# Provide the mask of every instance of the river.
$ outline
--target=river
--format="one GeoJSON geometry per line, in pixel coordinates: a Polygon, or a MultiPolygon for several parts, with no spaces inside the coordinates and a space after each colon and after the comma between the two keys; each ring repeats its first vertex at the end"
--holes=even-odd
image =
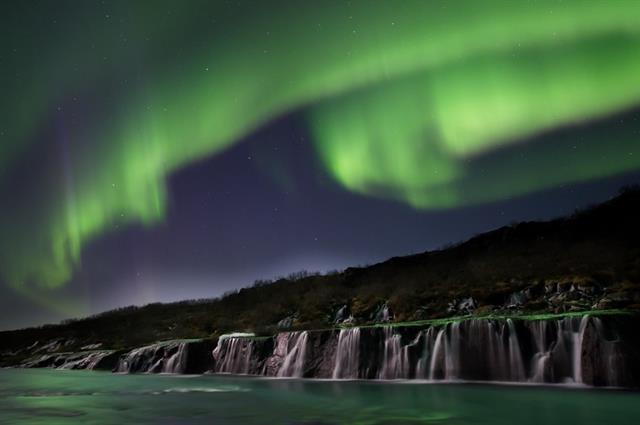
{"type": "Polygon", "coordinates": [[[0,369],[0,423],[16,425],[25,424],[214,424],[271,425],[282,424],[319,425],[342,424],[365,425],[440,424],[486,424],[497,425],[600,424],[636,425],[640,416],[640,394],[636,392],[565,387],[547,387],[523,385],[436,384],[413,381],[398,382],[301,380],[210,375],[133,375],[86,371],[68,371],[45,369],[0,369]]]}

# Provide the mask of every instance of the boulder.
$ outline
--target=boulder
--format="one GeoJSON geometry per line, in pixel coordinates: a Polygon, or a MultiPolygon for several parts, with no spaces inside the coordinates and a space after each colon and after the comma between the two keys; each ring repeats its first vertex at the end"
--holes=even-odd
{"type": "Polygon", "coordinates": [[[338,324],[342,323],[350,317],[348,305],[344,304],[337,310],[333,318],[333,323],[338,324]]]}
{"type": "Polygon", "coordinates": [[[287,329],[292,327],[295,320],[295,315],[291,315],[286,317],[277,322],[277,327],[281,329],[287,329]]]}
{"type": "Polygon", "coordinates": [[[451,314],[460,315],[465,315],[472,314],[477,307],[477,301],[472,297],[467,297],[460,299],[454,299],[448,304],[447,313],[451,314]]]}
{"type": "Polygon", "coordinates": [[[521,307],[529,301],[530,297],[524,289],[523,291],[518,291],[511,294],[506,301],[505,306],[509,309],[513,309],[521,307]]]}

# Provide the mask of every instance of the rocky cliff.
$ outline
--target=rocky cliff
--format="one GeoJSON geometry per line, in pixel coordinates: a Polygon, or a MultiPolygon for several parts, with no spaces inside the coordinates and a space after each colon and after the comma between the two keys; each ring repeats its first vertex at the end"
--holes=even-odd
{"type": "Polygon", "coordinates": [[[633,387],[640,383],[637,362],[640,349],[633,330],[639,322],[637,316],[612,314],[538,318],[472,318],[434,323],[359,327],[314,331],[282,332],[271,338],[256,338],[248,336],[233,336],[220,339],[214,353],[214,372],[270,376],[345,379],[420,379],[436,381],[497,381],[578,384],[598,386],[633,387]]]}
{"type": "Polygon", "coordinates": [[[61,369],[100,369],[123,373],[218,373],[290,378],[417,380],[452,382],[464,381],[517,382],[541,384],[567,384],[614,387],[640,387],[640,343],[634,334],[640,320],[638,315],[612,311],[603,311],[595,314],[575,314],[536,316],[490,317],[465,317],[454,319],[321,330],[287,331],[265,337],[257,337],[252,334],[231,334],[222,336],[215,342],[208,340],[175,340],[156,343],[124,352],[105,350],[90,350],[73,353],[36,353],[22,362],[20,367],[53,367],[61,369]]]}

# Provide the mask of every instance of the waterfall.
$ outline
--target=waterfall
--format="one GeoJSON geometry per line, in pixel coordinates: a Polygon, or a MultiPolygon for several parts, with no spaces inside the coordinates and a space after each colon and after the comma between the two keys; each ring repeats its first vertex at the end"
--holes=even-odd
{"type": "Polygon", "coordinates": [[[552,364],[552,358],[550,352],[539,352],[534,354],[532,361],[532,375],[529,381],[538,383],[549,382],[551,378],[548,377],[547,372],[550,368],[552,364]]]}
{"type": "MultiPolygon", "coordinates": [[[[428,325],[423,329],[386,326],[363,329],[355,327],[340,330],[336,338],[333,330],[331,336],[315,338],[310,343],[310,334],[305,331],[279,333],[276,337],[259,344],[252,338],[240,337],[221,338],[213,352],[215,372],[224,373],[255,374],[284,377],[301,377],[308,375],[338,379],[354,379],[372,377],[380,379],[408,379],[533,382],[538,383],[585,383],[591,385],[623,385],[630,380],[625,372],[626,347],[601,319],[586,316],[544,320],[496,319],[471,319],[439,325],[428,325]],[[327,355],[333,355],[333,359],[323,359],[327,355]],[[336,344],[334,348],[322,344],[336,344]]],[[[166,352],[150,346],[132,351],[121,361],[120,370],[139,371],[175,370],[183,353],[173,351],[167,362],[166,352]]]]}
{"type": "Polygon", "coordinates": [[[433,343],[433,347],[430,351],[432,354],[429,368],[428,379],[433,380],[437,379],[452,380],[460,379],[460,351],[462,342],[460,328],[462,322],[455,322],[446,325],[440,329],[433,343]]]}
{"type": "Polygon", "coordinates": [[[460,347],[461,343],[460,328],[461,322],[454,322],[448,326],[450,331],[449,336],[445,341],[446,352],[445,363],[445,380],[459,379],[460,363],[460,347]]]}
{"type": "Polygon", "coordinates": [[[215,373],[247,374],[250,372],[251,360],[253,354],[254,342],[253,340],[244,336],[239,336],[232,335],[219,338],[218,343],[212,354],[215,362],[214,369],[215,373]]]}
{"type": "Polygon", "coordinates": [[[401,344],[401,335],[393,333],[393,328],[389,326],[383,327],[384,337],[383,360],[379,375],[379,379],[396,379],[404,377],[403,370],[403,365],[409,361],[403,361],[405,356],[406,347],[403,348],[401,344]]]}
{"type": "Polygon", "coordinates": [[[446,336],[446,327],[442,327],[444,328],[440,329],[435,339],[429,369],[429,373],[428,378],[432,380],[436,379],[436,367],[438,366],[438,362],[440,358],[444,359],[447,355],[446,350],[446,346],[445,342],[446,336]]]}
{"type": "Polygon", "coordinates": [[[88,357],[87,359],[88,363],[85,368],[88,370],[92,370],[96,367],[99,362],[112,353],[113,352],[98,352],[93,355],[88,357]]]}
{"type": "Polygon", "coordinates": [[[556,335],[557,342],[553,349],[552,354],[554,358],[554,370],[559,372],[564,381],[580,384],[583,383],[582,358],[582,347],[585,333],[589,320],[589,316],[585,315],[580,318],[572,317],[564,318],[558,322],[557,337],[556,335]]]}
{"type": "MultiPolygon", "coordinates": [[[[133,350],[126,354],[118,361],[117,372],[126,373],[138,372],[139,371],[145,372],[152,367],[148,359],[155,357],[156,346],[145,346],[133,350]]],[[[154,365],[157,361],[157,358],[154,362],[154,365]]]]}
{"type": "Polygon", "coordinates": [[[548,321],[543,320],[531,323],[530,327],[535,345],[535,349],[536,351],[532,358],[530,369],[532,370],[530,381],[540,383],[548,381],[552,379],[552,358],[547,335],[548,321]]]}
{"type": "Polygon", "coordinates": [[[512,319],[507,319],[509,350],[509,379],[513,381],[523,381],[525,378],[525,374],[521,351],[520,348],[520,344],[514,323],[512,319]]]}
{"type": "Polygon", "coordinates": [[[422,337],[424,339],[423,350],[421,355],[417,362],[416,368],[416,372],[415,377],[421,379],[428,378],[430,370],[429,366],[432,355],[432,349],[434,345],[436,336],[434,327],[430,327],[425,331],[421,331],[418,337],[422,337]]]}
{"type": "Polygon", "coordinates": [[[332,379],[357,379],[359,375],[360,337],[360,328],[340,329],[336,350],[334,366],[332,374],[332,379]]]}
{"type": "Polygon", "coordinates": [[[547,330],[549,321],[543,320],[531,322],[531,326],[534,338],[536,348],[538,352],[544,352],[548,346],[547,337],[547,330]]]}
{"type": "Polygon", "coordinates": [[[121,357],[116,368],[116,372],[127,373],[183,373],[186,367],[187,349],[188,341],[166,341],[132,350],[121,357]]]}
{"type": "Polygon", "coordinates": [[[501,334],[497,329],[501,327],[498,323],[488,320],[484,323],[480,320],[474,320],[481,328],[483,337],[479,340],[477,350],[482,352],[482,347],[486,344],[486,351],[482,357],[488,366],[488,372],[487,379],[496,380],[506,380],[507,362],[507,357],[504,348],[503,340],[501,334]]]}
{"type": "Polygon", "coordinates": [[[180,343],[176,352],[167,359],[163,361],[162,373],[184,373],[186,368],[187,354],[187,343],[183,342],[180,343]]]}
{"type": "Polygon", "coordinates": [[[575,383],[581,384],[583,383],[582,372],[582,352],[584,336],[585,331],[589,321],[589,315],[584,315],[580,321],[579,327],[577,331],[574,335],[573,348],[573,378],[575,383]]]}
{"type": "Polygon", "coordinates": [[[585,333],[589,332],[597,342],[597,352],[592,357],[608,364],[599,374],[605,374],[601,381],[611,385],[623,381],[621,345],[618,341],[607,341],[604,337],[602,321],[593,321],[594,326],[588,326],[591,319],[586,315],[579,318],[566,318],[557,320],[519,321],[508,319],[501,321],[481,319],[473,319],[447,324],[441,327],[433,326],[421,331],[412,342],[403,345],[400,335],[393,332],[394,327],[385,327],[381,329],[383,340],[377,377],[381,379],[418,378],[433,380],[460,380],[532,382],[543,383],[565,382],[584,383],[583,367],[585,333]],[[421,354],[412,357],[409,350],[414,347],[421,347],[421,354]]]}
{"type": "Polygon", "coordinates": [[[304,331],[302,332],[289,332],[286,339],[287,341],[287,351],[282,364],[277,374],[278,377],[302,377],[304,373],[304,368],[306,357],[308,337],[308,331],[304,331]],[[291,345],[292,341],[294,342],[292,348],[291,345]]]}
{"type": "Polygon", "coordinates": [[[113,353],[113,351],[103,350],[105,351],[99,351],[83,352],[77,353],[73,355],[66,359],[62,365],[57,367],[57,369],[80,369],[93,370],[99,362],[105,358],[113,353]]]}

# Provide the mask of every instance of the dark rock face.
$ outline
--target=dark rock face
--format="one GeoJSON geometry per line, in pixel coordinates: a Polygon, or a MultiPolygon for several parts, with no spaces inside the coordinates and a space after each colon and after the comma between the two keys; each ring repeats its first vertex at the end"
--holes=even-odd
{"type": "Polygon", "coordinates": [[[333,361],[338,340],[338,331],[333,330],[329,331],[310,331],[307,349],[307,353],[308,359],[305,363],[303,377],[331,378],[334,366],[333,361]]]}
{"type": "Polygon", "coordinates": [[[251,366],[241,372],[259,375],[319,378],[400,379],[506,381],[544,383],[572,383],[599,386],[637,386],[640,381],[640,373],[634,361],[640,351],[633,330],[639,319],[633,316],[611,316],[593,317],[586,315],[551,320],[473,319],[436,326],[385,326],[319,331],[285,332],[262,344],[261,351],[245,349],[249,341],[238,338],[224,350],[218,350],[218,362],[224,362],[228,356],[235,356],[241,364],[249,356],[251,366]]]}
{"type": "Polygon", "coordinates": [[[640,355],[640,344],[637,340],[637,323],[619,318],[611,318],[604,324],[600,322],[590,322],[584,336],[581,353],[584,384],[596,386],[605,386],[628,387],[638,386],[638,381],[640,377],[640,367],[637,360],[640,355]]]}
{"type": "Polygon", "coordinates": [[[548,311],[556,313],[586,311],[592,308],[597,309],[606,309],[629,304],[629,302],[618,304],[614,303],[607,297],[606,292],[599,284],[586,280],[577,279],[573,281],[560,281],[550,280],[543,283],[539,281],[534,282],[526,286],[521,290],[511,293],[506,299],[501,309],[511,311],[518,310],[548,311]]]}
{"type": "MultiPolygon", "coordinates": [[[[74,352],[49,352],[42,350],[23,362],[21,367],[49,367],[65,369],[94,369],[133,373],[201,373],[206,372],[304,378],[362,379],[416,379],[454,381],[502,381],[544,383],[571,383],[595,386],[638,387],[640,382],[640,342],[636,336],[640,317],[632,315],[578,315],[546,320],[493,319],[472,319],[435,325],[413,326],[382,325],[328,330],[282,332],[272,337],[257,337],[246,335],[230,335],[220,338],[215,345],[208,340],[180,340],[163,342],[135,349],[125,353],[106,350],[74,352]]],[[[63,346],[46,344],[42,347],[63,346]]]]}
{"type": "Polygon", "coordinates": [[[103,357],[94,364],[93,370],[97,370],[112,371],[117,365],[120,357],[123,353],[122,351],[114,351],[109,354],[103,357]]]}
{"type": "Polygon", "coordinates": [[[197,340],[187,343],[184,364],[184,369],[178,373],[193,374],[200,374],[212,369],[213,365],[213,360],[211,354],[214,345],[213,341],[205,340],[197,340]]]}

